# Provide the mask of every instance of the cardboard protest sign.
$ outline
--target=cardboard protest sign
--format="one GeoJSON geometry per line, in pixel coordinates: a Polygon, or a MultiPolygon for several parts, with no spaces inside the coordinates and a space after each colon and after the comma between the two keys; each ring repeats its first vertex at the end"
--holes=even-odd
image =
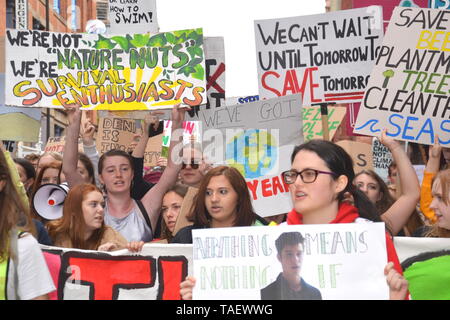
{"type": "MultiPolygon", "coordinates": [[[[204,37],[204,52],[205,56],[206,78],[207,83],[206,86],[206,109],[219,107],[225,104],[225,94],[226,88],[225,77],[226,73],[224,39],[223,37],[204,37]]],[[[194,106],[188,113],[192,116],[198,115],[199,106],[194,106]]]]}
{"type": "Polygon", "coordinates": [[[190,212],[194,199],[198,192],[198,188],[193,187],[189,187],[187,192],[184,198],[181,206],[179,215],[178,215],[174,229],[175,230],[171,233],[175,236],[178,231],[183,228],[189,225],[193,225],[193,222],[190,222],[187,218],[187,216],[190,212]]]}
{"type": "MultiPolygon", "coordinates": [[[[141,133],[141,121],[139,120],[113,117],[109,117],[105,118],[99,118],[98,131],[96,142],[97,149],[100,154],[102,154],[112,149],[117,149],[125,151],[129,151],[132,143],[138,143],[134,135],[141,133]]],[[[144,165],[149,166],[156,166],[157,161],[161,154],[162,139],[163,135],[162,134],[149,138],[144,154],[144,165]]]]}
{"type": "Polygon", "coordinates": [[[129,33],[157,33],[159,30],[157,19],[156,4],[156,0],[134,0],[130,1],[116,0],[109,0],[108,13],[110,25],[110,33],[122,33],[124,29],[129,33]]]}
{"type": "Polygon", "coordinates": [[[354,168],[355,174],[365,169],[373,170],[373,165],[372,148],[370,144],[358,142],[347,140],[342,140],[335,143],[345,149],[346,152],[352,157],[354,164],[354,168]]]}
{"type": "MultiPolygon", "coordinates": [[[[274,300],[297,297],[307,299],[388,299],[389,293],[384,274],[384,269],[387,263],[386,242],[384,223],[352,223],[350,224],[302,225],[270,227],[244,227],[204,229],[193,230],[193,246],[194,276],[197,280],[193,293],[193,299],[225,300],[230,299],[263,299],[270,298],[274,300]],[[292,296],[290,290],[280,290],[279,283],[288,278],[298,279],[298,275],[303,279],[301,292],[292,296]],[[289,254],[296,257],[301,254],[301,258],[286,258],[289,254]]],[[[298,286],[300,283],[288,283],[280,287],[298,286]]]]}
{"type": "Polygon", "coordinates": [[[448,289],[449,278],[448,269],[450,266],[450,238],[409,237],[394,237],[394,244],[404,272],[404,276],[408,282],[408,289],[412,300],[450,300],[450,292],[448,289]]]}
{"type": "Polygon", "coordinates": [[[381,143],[377,138],[374,138],[372,144],[372,149],[373,167],[374,171],[385,181],[389,180],[388,179],[388,168],[393,160],[392,155],[388,148],[381,143]]]}
{"type": "Polygon", "coordinates": [[[226,87],[225,86],[225,68],[226,70],[225,58],[224,37],[204,37],[204,44],[205,60],[207,83],[206,87],[207,91],[207,105],[210,105],[214,107],[219,107],[224,104],[226,87]]]}
{"type": "MultiPolygon", "coordinates": [[[[44,152],[56,152],[62,154],[63,154],[65,146],[66,141],[65,140],[65,136],[62,136],[58,137],[49,137],[49,138],[44,148],[44,152]]],[[[80,152],[84,152],[83,144],[81,139],[79,139],[78,142],[78,151],[80,152]]]]}
{"type": "Polygon", "coordinates": [[[288,188],[284,183],[281,177],[283,171],[290,169],[290,162],[289,158],[294,146],[303,143],[301,115],[301,95],[291,95],[278,98],[258,101],[251,103],[234,105],[211,109],[200,108],[197,117],[186,117],[190,120],[202,121],[202,140],[204,156],[212,163],[233,166],[245,177],[252,197],[255,210],[260,216],[270,216],[287,212],[291,210],[292,206],[288,188]]]}
{"type": "Polygon", "coordinates": [[[361,101],[370,72],[374,64],[377,48],[381,44],[383,32],[381,7],[372,6],[367,8],[337,11],[319,15],[315,15],[255,21],[256,47],[259,93],[260,99],[271,98],[288,94],[301,93],[303,98],[303,105],[310,106],[315,103],[326,102],[340,102],[345,103],[361,101]]]}
{"type": "Polygon", "coordinates": [[[61,300],[114,300],[118,299],[151,300],[180,300],[179,286],[186,276],[192,274],[192,245],[145,244],[140,254],[133,254],[126,250],[122,250],[111,252],[103,252],[42,246],[42,250],[57,290],[50,298],[61,300]]]}
{"type": "MultiPolygon", "coordinates": [[[[320,108],[316,107],[303,107],[302,111],[303,129],[303,133],[305,140],[318,139],[323,139],[323,132],[321,118],[321,113],[320,108]]],[[[328,107],[328,127],[329,131],[330,139],[331,140],[336,132],[346,113],[346,107],[328,107]]]]}
{"type": "Polygon", "coordinates": [[[400,140],[432,145],[434,143],[435,135],[439,135],[439,143],[444,146],[450,144],[450,137],[448,105],[450,100],[449,89],[449,39],[450,20],[448,19],[449,11],[432,9],[412,8],[405,8],[397,7],[394,11],[367,87],[355,127],[356,133],[374,136],[378,135],[386,127],[388,131],[388,135],[400,140]]]}
{"type": "Polygon", "coordinates": [[[125,34],[115,35],[60,33],[33,30],[23,31],[8,29],[6,33],[6,104],[16,106],[64,108],[78,102],[86,110],[141,110],[167,108],[179,103],[183,105],[194,106],[206,103],[206,84],[202,29],[194,29],[152,34],[125,34]]]}

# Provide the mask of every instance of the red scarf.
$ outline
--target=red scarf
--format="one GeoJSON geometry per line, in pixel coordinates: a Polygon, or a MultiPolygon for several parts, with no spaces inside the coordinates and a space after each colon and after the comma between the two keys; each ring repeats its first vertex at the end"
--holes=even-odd
{"type": "MultiPolygon", "coordinates": [[[[339,206],[338,212],[336,218],[328,223],[351,223],[355,221],[355,219],[359,217],[358,210],[357,208],[353,206],[346,202],[342,202],[339,206]]],[[[287,220],[287,225],[294,225],[303,224],[303,218],[302,214],[298,213],[294,209],[288,213],[287,220]]]]}

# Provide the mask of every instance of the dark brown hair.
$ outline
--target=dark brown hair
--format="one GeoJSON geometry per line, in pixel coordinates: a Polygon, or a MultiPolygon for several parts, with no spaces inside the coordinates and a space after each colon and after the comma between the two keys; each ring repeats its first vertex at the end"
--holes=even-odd
{"type": "MultiPolygon", "coordinates": [[[[184,185],[180,184],[176,184],[168,190],[165,194],[164,196],[168,194],[170,192],[174,192],[178,195],[183,198],[187,195],[188,187],[184,185]]],[[[164,220],[165,219],[162,219],[161,226],[161,238],[163,239],[167,239],[170,244],[171,239],[172,241],[173,236],[171,232],[169,230],[164,220]]],[[[161,211],[161,215],[162,217],[162,213],[161,211]]]]}
{"type": "Polygon", "coordinates": [[[212,177],[224,175],[225,176],[238,196],[238,202],[236,206],[236,219],[233,226],[251,226],[256,221],[256,215],[253,209],[249,191],[245,179],[238,170],[232,167],[224,166],[219,166],[208,171],[208,172],[204,177],[199,187],[198,193],[195,197],[189,214],[186,219],[194,223],[195,226],[210,226],[210,221],[211,217],[205,205],[205,200],[206,190],[212,177]]]}

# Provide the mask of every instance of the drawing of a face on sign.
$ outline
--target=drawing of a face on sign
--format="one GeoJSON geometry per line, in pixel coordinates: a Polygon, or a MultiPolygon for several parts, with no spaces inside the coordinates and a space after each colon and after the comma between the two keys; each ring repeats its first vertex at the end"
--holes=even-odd
{"type": "Polygon", "coordinates": [[[71,34],[36,31],[7,30],[6,49],[6,105],[34,107],[48,107],[61,108],[80,104],[83,109],[110,110],[141,110],[167,108],[179,103],[189,106],[194,106],[206,103],[205,62],[203,48],[203,29],[193,29],[153,34],[139,34],[103,35],[99,34],[71,34]]]}

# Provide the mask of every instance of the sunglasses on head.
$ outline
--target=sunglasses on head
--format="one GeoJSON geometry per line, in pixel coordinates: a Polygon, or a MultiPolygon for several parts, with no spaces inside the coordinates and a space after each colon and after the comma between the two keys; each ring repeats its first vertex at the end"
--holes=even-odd
{"type": "Polygon", "coordinates": [[[198,169],[199,167],[199,163],[194,160],[196,159],[192,159],[191,158],[190,163],[186,164],[184,161],[182,164],[182,169],[185,169],[187,166],[188,165],[193,169],[198,169]]]}

